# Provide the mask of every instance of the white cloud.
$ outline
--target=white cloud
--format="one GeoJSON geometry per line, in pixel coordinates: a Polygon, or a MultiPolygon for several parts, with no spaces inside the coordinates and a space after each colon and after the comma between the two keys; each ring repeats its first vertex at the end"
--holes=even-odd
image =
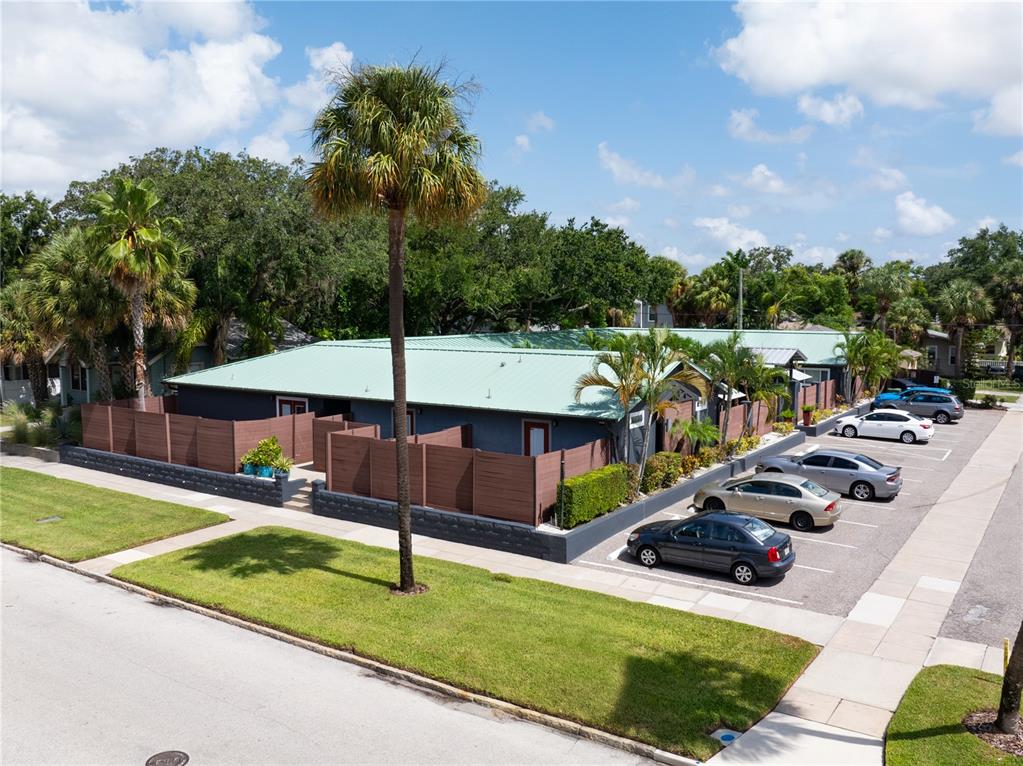
{"type": "Polygon", "coordinates": [[[839,232],[836,236],[836,241],[843,243],[849,240],[850,237],[848,233],[844,232],[839,232]]]}
{"type": "Polygon", "coordinates": [[[705,266],[709,263],[710,259],[702,253],[698,254],[688,254],[682,251],[677,246],[666,246],[661,250],[661,255],[679,262],[693,270],[698,270],[705,266]]]}
{"type": "Polygon", "coordinates": [[[642,203],[632,198],[627,196],[622,199],[607,206],[609,210],[617,212],[634,212],[640,209],[642,203]]]}
{"type": "Polygon", "coordinates": [[[833,263],[838,254],[837,250],[833,248],[825,246],[814,246],[804,249],[797,249],[794,254],[795,260],[804,264],[813,265],[819,264],[824,265],[829,265],[833,263]]]}
{"type": "Polygon", "coordinates": [[[887,167],[878,167],[866,183],[869,188],[884,191],[890,191],[901,188],[906,186],[908,182],[906,175],[901,171],[895,168],[887,167]]]}
{"type": "Polygon", "coordinates": [[[798,244],[804,243],[807,239],[807,235],[802,232],[796,232],[794,236],[794,241],[798,244]]]}
{"type": "Polygon", "coordinates": [[[608,226],[621,228],[627,226],[630,222],[630,218],[626,216],[607,216],[603,219],[608,226]]]}
{"type": "Polygon", "coordinates": [[[956,223],[956,219],[938,205],[928,205],[926,199],[916,196],[912,191],[907,191],[898,195],[895,199],[895,204],[898,223],[901,231],[905,233],[923,236],[932,236],[946,230],[956,223]]]}
{"type": "Polygon", "coordinates": [[[555,127],[555,121],[542,111],[537,111],[528,118],[526,125],[529,132],[534,133],[545,131],[553,131],[555,127]]]}
{"type": "Polygon", "coordinates": [[[846,127],[855,119],[862,116],[864,111],[861,101],[854,94],[847,93],[837,95],[830,100],[815,97],[809,94],[802,94],[797,101],[799,111],[808,117],[831,126],[846,127]]]}
{"type": "Polygon", "coordinates": [[[722,197],[729,196],[731,193],[730,189],[726,186],[721,184],[716,184],[709,186],[706,192],[709,196],[716,197],[722,197]]]}
{"type": "Polygon", "coordinates": [[[703,217],[693,220],[694,226],[705,231],[714,239],[725,244],[727,250],[746,249],[767,245],[767,237],[757,229],[744,228],[725,217],[703,217]]]}
{"type": "Polygon", "coordinates": [[[757,191],[770,194],[780,194],[789,191],[788,187],[782,179],[765,165],[761,163],[755,166],[751,171],[749,175],[742,180],[743,185],[748,188],[757,191]]]}
{"type": "Polygon", "coordinates": [[[281,50],[277,42],[258,32],[261,23],[248,4],[215,4],[137,3],[113,9],[81,2],[56,4],[8,4],[4,6],[3,141],[2,173],[5,189],[29,189],[60,196],[69,180],[88,178],[153,146],[188,147],[246,127],[279,97],[278,85],[263,69],[281,50]]]}
{"type": "Polygon", "coordinates": [[[977,117],[976,129],[1002,133],[1020,132],[1020,72],[1023,8],[1017,3],[941,3],[928,5],[925,12],[915,3],[773,3],[741,2],[734,7],[742,23],[742,31],[714,51],[722,68],[749,84],[757,92],[779,95],[804,93],[820,87],[844,87],[881,105],[922,109],[938,107],[943,96],[952,95],[989,103],[987,109],[977,117]]]}
{"type": "Polygon", "coordinates": [[[728,126],[729,134],[734,138],[748,142],[761,143],[800,143],[808,139],[813,131],[813,126],[806,125],[794,128],[784,133],[772,133],[756,126],[756,119],[759,113],[755,108],[731,110],[728,126]]]}
{"type": "Polygon", "coordinates": [[[531,147],[531,142],[529,136],[524,134],[516,135],[514,141],[517,149],[524,153],[530,151],[531,147]]]}
{"type": "Polygon", "coordinates": [[[727,211],[730,218],[747,218],[752,212],[750,207],[745,205],[729,205],[727,211]]]}
{"type": "Polygon", "coordinates": [[[247,151],[254,156],[285,163],[304,152],[291,144],[300,141],[312,123],[317,111],[323,108],[330,99],[332,82],[345,74],[354,61],[354,55],[342,41],[320,48],[306,48],[305,53],[309,63],[309,70],[303,80],[286,87],[283,91],[284,101],[277,114],[265,131],[249,141],[247,151]]]}
{"type": "Polygon", "coordinates": [[[663,225],[669,228],[678,228],[680,224],[678,220],[672,217],[666,217],[663,221],[663,225]]]}
{"type": "Polygon", "coordinates": [[[1014,154],[1007,156],[1003,158],[1003,162],[1007,164],[1011,164],[1023,167],[1023,149],[1014,154]]]}
{"type": "Polygon", "coordinates": [[[997,228],[999,223],[998,219],[993,217],[988,216],[980,219],[976,222],[975,227],[978,231],[982,229],[986,229],[993,230],[997,228]]]}
{"type": "Polygon", "coordinates": [[[893,233],[890,229],[883,227],[876,227],[871,234],[876,241],[882,241],[892,237],[893,233]]]}
{"type": "Polygon", "coordinates": [[[609,148],[607,142],[601,142],[597,148],[598,156],[601,166],[610,172],[615,181],[619,183],[651,188],[679,188],[691,182],[695,175],[691,168],[686,167],[678,175],[667,179],[658,173],[643,168],[633,161],[623,157],[609,148]]]}

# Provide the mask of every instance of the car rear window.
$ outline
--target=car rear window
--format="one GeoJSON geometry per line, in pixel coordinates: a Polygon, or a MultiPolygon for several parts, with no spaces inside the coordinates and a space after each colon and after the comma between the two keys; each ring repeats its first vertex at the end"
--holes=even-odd
{"type": "Polygon", "coordinates": [[[828,494],[828,490],[821,486],[810,480],[803,481],[800,486],[818,497],[823,497],[828,494]]]}
{"type": "Polygon", "coordinates": [[[765,523],[755,518],[749,518],[742,523],[742,527],[759,541],[762,542],[771,537],[774,533],[774,529],[765,523]]]}
{"type": "Polygon", "coordinates": [[[867,456],[858,454],[854,457],[860,462],[875,470],[882,468],[883,464],[867,456]]]}

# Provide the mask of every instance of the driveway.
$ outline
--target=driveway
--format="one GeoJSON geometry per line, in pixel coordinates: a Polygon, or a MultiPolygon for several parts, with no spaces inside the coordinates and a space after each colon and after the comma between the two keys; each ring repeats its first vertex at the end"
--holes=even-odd
{"type": "MultiPolygon", "coordinates": [[[[884,463],[903,466],[904,490],[893,501],[862,502],[843,497],[843,516],[833,528],[801,533],[785,526],[779,527],[792,536],[798,563],[784,578],[744,587],[736,584],[726,575],[668,565],[649,570],[639,564],[624,549],[628,531],[616,535],[573,562],[577,566],[639,575],[658,581],[845,617],[896,553],[1004,414],[996,411],[970,410],[960,423],[937,426],[935,435],[928,444],[907,445],[894,441],[862,438],[850,439],[831,434],[808,438],[799,451],[813,444],[859,451],[884,463]]],[[[648,521],[689,516],[689,498],[651,517],[648,521]]]]}
{"type": "Polygon", "coordinates": [[[0,738],[4,764],[142,764],[155,753],[171,750],[186,751],[194,764],[378,764],[462,763],[645,764],[639,757],[495,713],[488,708],[432,695],[385,680],[369,671],[183,610],[154,604],[143,597],[2,550],[2,665],[0,738]]]}

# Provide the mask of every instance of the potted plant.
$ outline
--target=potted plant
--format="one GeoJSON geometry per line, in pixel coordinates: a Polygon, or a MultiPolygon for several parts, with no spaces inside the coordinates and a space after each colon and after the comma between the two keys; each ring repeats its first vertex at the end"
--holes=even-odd
{"type": "Polygon", "coordinates": [[[780,419],[784,422],[789,422],[793,421],[794,417],[794,412],[789,409],[785,409],[779,414],[780,419]]]}
{"type": "Polygon", "coordinates": [[[810,426],[812,419],[812,415],[815,409],[815,405],[810,404],[806,404],[802,406],[803,424],[805,426],[810,426]]]}
{"type": "Polygon", "coordinates": [[[245,453],[241,459],[243,473],[247,475],[253,475],[263,478],[272,478],[275,470],[278,466],[283,467],[278,470],[289,471],[293,462],[284,455],[276,436],[271,436],[258,442],[256,446],[245,453]]]}
{"type": "Polygon", "coordinates": [[[291,458],[282,455],[273,462],[271,467],[275,476],[280,476],[287,479],[294,462],[291,458]]]}

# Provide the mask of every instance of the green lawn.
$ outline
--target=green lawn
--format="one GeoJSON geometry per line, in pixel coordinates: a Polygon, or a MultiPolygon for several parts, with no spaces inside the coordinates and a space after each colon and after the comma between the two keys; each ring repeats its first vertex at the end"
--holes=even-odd
{"type": "Polygon", "coordinates": [[[889,725],[886,741],[886,765],[892,766],[984,766],[989,763],[1004,766],[1022,766],[1023,760],[990,746],[966,730],[961,723],[963,717],[974,710],[998,708],[1002,678],[996,675],[964,667],[941,665],[924,668],[917,676],[906,692],[889,725]]]}
{"type": "Polygon", "coordinates": [[[229,517],[222,514],[118,492],[15,468],[0,468],[0,540],[69,561],[79,561],[134,547],[149,542],[227,521],[229,517]],[[41,522],[39,520],[59,515],[59,520],[41,522]]]}
{"type": "Polygon", "coordinates": [[[720,747],[706,734],[722,724],[742,731],[767,713],[816,653],[815,646],[796,638],[754,627],[535,580],[492,574],[486,570],[417,556],[417,578],[431,589],[416,597],[395,597],[388,590],[397,573],[397,552],[285,528],[265,527],[116,568],[114,576],[175,596],[476,691],[587,724],[680,753],[705,759],[720,747]]]}

